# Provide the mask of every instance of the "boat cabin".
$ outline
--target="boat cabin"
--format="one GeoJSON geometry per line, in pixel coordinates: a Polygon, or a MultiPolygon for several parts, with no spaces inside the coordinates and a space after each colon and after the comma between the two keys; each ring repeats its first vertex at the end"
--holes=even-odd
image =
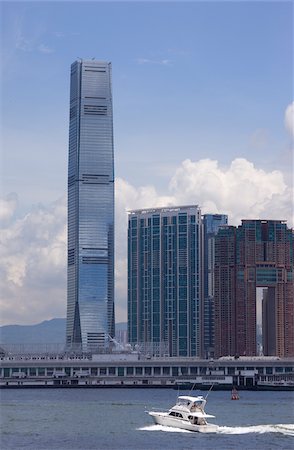
{"type": "Polygon", "coordinates": [[[176,407],[177,406],[178,406],[186,408],[191,412],[199,410],[203,412],[204,412],[204,408],[206,403],[206,401],[203,396],[194,397],[188,396],[179,396],[178,399],[176,407]]]}
{"type": "Polygon", "coordinates": [[[206,402],[203,396],[194,397],[188,396],[179,396],[176,405],[170,410],[168,415],[173,417],[182,419],[190,421],[191,424],[198,425],[207,425],[206,417],[214,417],[205,413],[204,409],[206,402]]]}

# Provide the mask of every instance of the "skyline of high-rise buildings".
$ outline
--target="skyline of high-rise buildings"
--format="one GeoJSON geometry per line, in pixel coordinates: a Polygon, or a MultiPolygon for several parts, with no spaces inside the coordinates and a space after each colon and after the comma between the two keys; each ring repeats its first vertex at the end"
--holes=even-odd
{"type": "Polygon", "coordinates": [[[77,60],[71,66],[70,98],[69,147],[68,180],[68,280],[66,345],[70,346],[76,344],[81,345],[82,349],[87,351],[98,346],[106,346],[109,336],[114,337],[114,164],[111,63],[94,60],[77,60]]]}
{"type": "MultiPolygon", "coordinates": [[[[224,214],[202,214],[198,205],[188,205],[134,210],[129,212],[128,231],[128,339],[131,344],[150,344],[150,349],[163,345],[171,356],[202,356],[209,357],[239,354],[253,355],[257,354],[256,325],[256,288],[264,288],[262,316],[263,320],[263,350],[269,354],[292,355],[294,351],[289,339],[294,341],[293,306],[293,232],[281,221],[244,220],[238,228],[228,225],[228,216],[224,214]]],[[[114,295],[114,165],[111,62],[79,59],[71,65],[68,181],[68,286],[66,343],[68,347],[77,344],[86,352],[101,347],[105,348],[115,334],[114,295]]]]}
{"type": "Polygon", "coordinates": [[[239,228],[228,224],[228,216],[218,214],[206,214],[202,216],[199,207],[171,207],[129,211],[128,232],[128,337],[131,344],[148,345],[151,353],[165,353],[171,356],[191,356],[216,357],[238,355],[257,356],[261,353],[270,356],[294,356],[294,302],[293,279],[293,231],[281,220],[243,220],[239,228]],[[262,312],[258,320],[258,306],[257,291],[263,287],[262,312]],[[188,215],[193,208],[197,209],[197,214],[188,215]],[[262,346],[259,342],[261,330],[262,346]]]}

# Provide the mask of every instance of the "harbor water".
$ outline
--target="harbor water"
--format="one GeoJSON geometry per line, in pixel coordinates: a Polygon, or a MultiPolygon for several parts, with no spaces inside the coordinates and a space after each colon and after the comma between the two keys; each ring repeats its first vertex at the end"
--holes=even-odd
{"type": "MultiPolygon", "coordinates": [[[[162,449],[284,449],[294,449],[294,392],[268,392],[240,391],[240,400],[232,401],[229,391],[211,391],[208,396],[206,410],[217,417],[210,421],[220,426],[217,433],[204,434],[154,425],[151,417],[145,412],[151,409],[165,410],[174,405],[178,393],[171,389],[85,389],[81,388],[63,389],[21,389],[1,390],[1,449],[59,450],[94,449],[162,449]]],[[[205,395],[205,391],[199,392],[193,391],[192,395],[205,395]]],[[[188,390],[180,393],[188,396],[188,390]]]]}

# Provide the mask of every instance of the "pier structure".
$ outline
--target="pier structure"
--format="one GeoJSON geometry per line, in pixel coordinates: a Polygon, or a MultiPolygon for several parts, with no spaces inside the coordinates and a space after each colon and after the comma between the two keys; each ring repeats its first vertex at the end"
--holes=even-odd
{"type": "Polygon", "coordinates": [[[0,388],[52,387],[158,387],[208,389],[213,385],[215,389],[231,389],[233,385],[240,389],[294,389],[294,358],[267,357],[225,357],[215,360],[208,360],[192,357],[181,358],[177,357],[151,357],[134,352],[130,353],[96,354],[81,354],[77,355],[64,353],[16,354],[7,354],[3,352],[0,358],[0,388]]]}

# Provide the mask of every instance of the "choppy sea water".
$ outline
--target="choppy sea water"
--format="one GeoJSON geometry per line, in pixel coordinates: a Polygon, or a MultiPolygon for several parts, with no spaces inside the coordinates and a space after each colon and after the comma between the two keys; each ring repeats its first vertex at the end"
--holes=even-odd
{"type": "MultiPolygon", "coordinates": [[[[47,389],[1,390],[1,449],[27,449],[36,450],[47,449],[70,450],[83,449],[146,449],[150,450],[161,449],[278,449],[289,450],[294,448],[294,392],[240,392],[240,401],[230,400],[230,392],[220,391],[210,391],[206,411],[216,416],[212,421],[220,426],[218,433],[202,434],[153,424],[152,419],[145,411],[154,408],[165,410],[174,404],[178,393],[173,389],[86,389],[47,389]]],[[[187,390],[181,394],[188,394],[187,390]]]]}

